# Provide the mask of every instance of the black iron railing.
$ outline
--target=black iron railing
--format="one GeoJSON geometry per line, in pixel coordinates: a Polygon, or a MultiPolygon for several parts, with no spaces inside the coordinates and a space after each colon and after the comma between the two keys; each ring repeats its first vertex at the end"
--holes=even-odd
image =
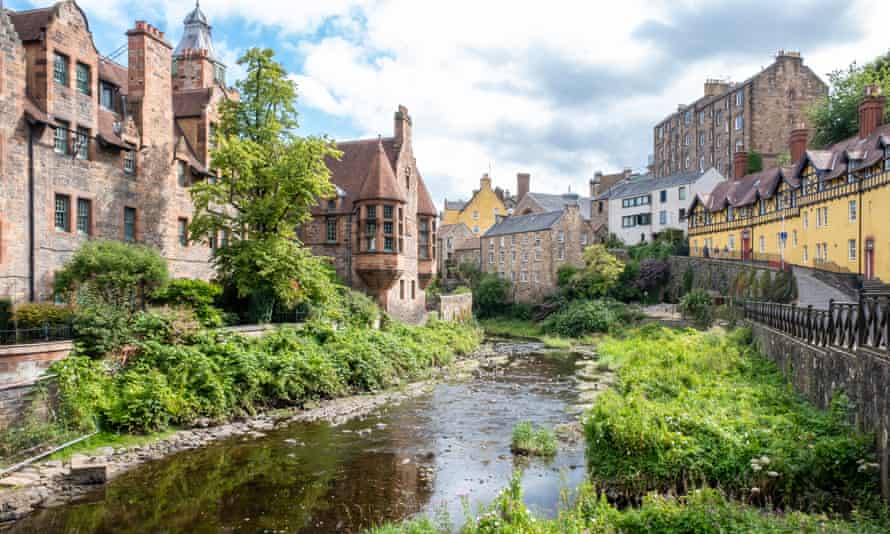
{"type": "Polygon", "coordinates": [[[863,294],[857,302],[846,302],[830,301],[827,309],[817,309],[812,306],[802,307],[792,304],[784,304],[760,301],[744,301],[745,319],[762,324],[813,345],[827,347],[834,347],[850,350],[865,348],[882,351],[890,351],[890,294],[863,294]]]}
{"type": "Polygon", "coordinates": [[[40,327],[28,328],[17,328],[0,330],[0,345],[13,345],[57,341],[65,341],[74,339],[74,330],[72,324],[46,324],[40,327]]]}

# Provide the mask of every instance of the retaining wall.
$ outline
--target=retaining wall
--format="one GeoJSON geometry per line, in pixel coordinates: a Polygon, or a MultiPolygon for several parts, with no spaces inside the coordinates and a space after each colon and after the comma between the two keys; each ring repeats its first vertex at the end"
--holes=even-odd
{"type": "Polygon", "coordinates": [[[59,341],[55,342],[48,342],[6,346],[0,347],[0,387],[16,383],[32,381],[40,376],[56,361],[66,358],[73,348],[73,341],[59,341]]]}
{"type": "Polygon", "coordinates": [[[683,294],[685,274],[690,268],[694,274],[693,283],[693,289],[702,289],[724,295],[731,294],[731,284],[740,273],[755,270],[759,279],[762,270],[773,273],[777,270],[768,266],[734,261],[709,258],[677,256],[670,256],[668,260],[670,267],[670,278],[668,286],[668,294],[676,296],[683,294]]]}
{"type": "Polygon", "coordinates": [[[818,347],[810,345],[778,331],[758,323],[751,323],[755,341],[763,354],[776,364],[801,395],[822,409],[828,409],[835,392],[844,391],[852,402],[854,423],[861,430],[875,433],[880,453],[882,495],[890,498],[890,457],[887,452],[890,441],[890,362],[887,354],[861,348],[851,353],[834,347],[818,347]]]}

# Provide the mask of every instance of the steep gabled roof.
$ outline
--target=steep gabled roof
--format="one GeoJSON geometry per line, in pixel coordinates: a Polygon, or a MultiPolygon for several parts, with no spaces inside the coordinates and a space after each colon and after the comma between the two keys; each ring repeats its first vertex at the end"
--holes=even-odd
{"type": "Polygon", "coordinates": [[[331,172],[331,181],[347,193],[341,210],[352,211],[352,204],[357,200],[366,175],[378,151],[378,143],[382,143],[384,151],[392,169],[395,169],[399,151],[394,145],[394,138],[387,138],[379,139],[375,138],[337,143],[337,148],[342,153],[339,159],[331,157],[326,158],[326,164],[331,172]]]}
{"type": "Polygon", "coordinates": [[[106,58],[99,58],[99,78],[104,81],[112,83],[120,89],[121,94],[126,95],[128,91],[128,68],[106,58]]]}
{"type": "Polygon", "coordinates": [[[418,176],[417,179],[417,193],[418,197],[417,212],[420,215],[427,215],[435,217],[438,214],[434,203],[422,177],[418,176]]]}
{"type": "Polygon", "coordinates": [[[131,150],[136,147],[125,141],[120,134],[120,119],[116,114],[109,110],[99,107],[98,112],[98,133],[104,143],[124,149],[131,150]]]}
{"type": "Polygon", "coordinates": [[[202,88],[192,90],[176,92],[173,95],[173,102],[174,116],[177,118],[196,117],[200,117],[211,101],[213,92],[213,88],[202,88]]]}
{"type": "Polygon", "coordinates": [[[561,209],[558,211],[554,211],[530,214],[518,216],[513,216],[503,219],[488,230],[483,237],[492,237],[520,233],[539,231],[548,229],[558,222],[565,211],[561,209]]]}
{"type": "Polygon", "coordinates": [[[830,180],[838,178],[846,173],[852,165],[853,170],[871,167],[883,158],[883,150],[890,135],[890,124],[884,124],[875,129],[868,137],[861,139],[856,135],[831,145],[821,150],[808,150],[802,160],[795,165],[791,176],[795,179],[799,179],[803,170],[808,163],[812,164],[821,180],[830,180]]]}
{"type": "Polygon", "coordinates": [[[389,200],[406,203],[407,199],[396,179],[392,164],[390,162],[383,145],[382,140],[378,139],[376,149],[373,154],[357,198],[359,200],[389,200]]]}

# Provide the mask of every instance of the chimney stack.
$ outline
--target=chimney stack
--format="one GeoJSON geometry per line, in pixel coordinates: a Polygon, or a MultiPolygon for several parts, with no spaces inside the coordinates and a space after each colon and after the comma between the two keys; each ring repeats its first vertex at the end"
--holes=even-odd
{"type": "Polygon", "coordinates": [[[599,194],[603,173],[600,171],[596,171],[593,179],[589,180],[590,198],[594,199],[599,196],[599,194]]]}
{"type": "Polygon", "coordinates": [[[733,163],[733,178],[737,180],[743,177],[747,174],[747,168],[748,160],[746,151],[738,151],[734,154],[733,163]]]}
{"type": "Polygon", "coordinates": [[[484,173],[480,180],[480,190],[491,189],[491,179],[488,173],[484,173]]]}
{"type": "Polygon", "coordinates": [[[719,95],[723,93],[729,89],[729,84],[727,81],[716,79],[707,79],[704,84],[704,96],[715,96],[719,95]]]}
{"type": "Polygon", "coordinates": [[[411,132],[412,120],[406,107],[400,104],[394,115],[394,134],[396,147],[402,146],[403,144],[410,143],[411,137],[411,132]]]}
{"type": "Polygon", "coordinates": [[[791,131],[789,146],[791,163],[795,164],[803,158],[807,150],[808,136],[808,131],[804,124],[799,124],[796,128],[791,131]]]}
{"type": "Polygon", "coordinates": [[[864,139],[873,133],[883,122],[886,99],[881,93],[881,88],[877,85],[866,85],[863,98],[859,106],[859,138],[864,139]]]}
{"type": "Polygon", "coordinates": [[[517,173],[517,203],[520,202],[529,191],[530,189],[530,173],[517,173]]]}

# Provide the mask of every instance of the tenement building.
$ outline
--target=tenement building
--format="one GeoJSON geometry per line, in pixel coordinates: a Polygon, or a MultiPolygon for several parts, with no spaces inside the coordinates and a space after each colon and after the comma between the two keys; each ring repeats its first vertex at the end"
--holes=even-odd
{"type": "Polygon", "coordinates": [[[887,223],[886,206],[890,205],[890,125],[883,124],[885,99],[877,86],[868,86],[859,107],[859,134],[822,149],[808,149],[806,129],[795,129],[790,136],[791,166],[779,168],[774,167],[755,174],[738,173],[734,180],[720,184],[708,194],[697,195],[690,208],[690,246],[692,255],[795,265],[857,275],[866,280],[890,281],[890,227],[887,223]]]}
{"type": "Polygon", "coordinates": [[[174,277],[210,277],[209,259],[214,242],[200,244],[189,241],[188,226],[193,210],[188,188],[194,181],[211,178],[208,155],[219,102],[238,95],[225,86],[225,68],[214,53],[209,22],[197,6],[185,20],[184,36],[175,50],[162,31],[140,20],[126,33],[127,67],[101,55],[95,46],[87,17],[74,1],[65,0],[46,8],[16,12],[0,9],[0,238],[0,295],[16,299],[50,300],[53,274],[80,245],[89,239],[104,238],[145,243],[157,247],[168,261],[174,277]]]}
{"type": "Polygon", "coordinates": [[[425,310],[425,289],[436,273],[436,227],[437,211],[417,166],[412,144],[412,120],[406,108],[400,106],[395,113],[393,137],[339,142],[336,147],[342,152],[342,158],[328,160],[332,181],[337,187],[337,197],[323,200],[313,210],[313,220],[300,229],[300,237],[311,249],[314,254],[332,257],[339,277],[349,286],[372,295],[386,312],[404,321],[419,321],[425,310]]]}
{"type": "Polygon", "coordinates": [[[512,300],[522,302],[537,302],[558,290],[558,270],[565,265],[584,266],[582,254],[588,243],[589,226],[582,216],[577,197],[574,201],[555,211],[533,212],[504,219],[492,227],[481,239],[482,271],[489,273],[495,273],[511,282],[512,300]]]}
{"type": "Polygon", "coordinates": [[[711,168],[703,172],[682,173],[662,178],[655,178],[649,174],[632,176],[616,184],[596,200],[597,204],[604,202],[608,204],[608,224],[609,232],[625,244],[631,245],[651,240],[664,231],[670,229],[687,231],[687,208],[694,195],[708,192],[725,179],[716,169],[711,168]]]}
{"type": "Polygon", "coordinates": [[[742,151],[761,154],[765,168],[775,166],[786,147],[792,128],[803,120],[807,109],[825,97],[829,88],[804,62],[799,52],[779,51],[773,63],[744,82],[734,83],[718,80],[707,80],[704,85],[704,95],[693,103],[679,106],[677,111],[654,126],[653,166],[656,178],[685,172],[701,171],[714,167],[727,177],[733,175],[734,153],[742,151]]]}

